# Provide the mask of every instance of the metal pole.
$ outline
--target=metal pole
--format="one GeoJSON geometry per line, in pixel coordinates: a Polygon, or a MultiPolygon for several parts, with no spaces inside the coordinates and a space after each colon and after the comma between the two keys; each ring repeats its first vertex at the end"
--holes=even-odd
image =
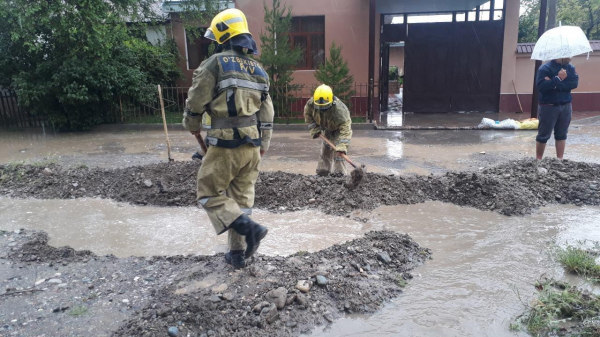
{"type": "Polygon", "coordinates": [[[374,122],[373,121],[373,106],[374,88],[375,54],[375,24],[376,0],[370,0],[369,3],[369,61],[368,77],[369,81],[368,96],[368,111],[370,123],[374,122]]]}
{"type": "MultiPolygon", "coordinates": [[[[531,107],[531,118],[538,118],[538,92],[536,84],[537,77],[537,73],[542,63],[540,60],[536,60],[534,74],[533,87],[533,91],[531,107]]],[[[539,19],[538,36],[538,40],[542,36],[545,31],[546,23],[547,0],[541,0],[540,14],[539,19]]]]}

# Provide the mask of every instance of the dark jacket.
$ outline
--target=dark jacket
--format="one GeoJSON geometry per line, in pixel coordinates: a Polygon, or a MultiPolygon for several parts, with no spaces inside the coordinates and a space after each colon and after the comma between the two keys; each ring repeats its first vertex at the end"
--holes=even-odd
{"type": "Polygon", "coordinates": [[[579,76],[576,72],[575,68],[571,63],[564,66],[554,60],[542,65],[538,70],[536,82],[539,93],[539,103],[544,104],[560,104],[571,103],[572,100],[571,91],[572,90],[578,87],[579,76]],[[559,71],[564,68],[567,72],[567,76],[562,82],[558,76],[559,71]],[[549,77],[551,80],[545,80],[545,77],[549,77]]]}

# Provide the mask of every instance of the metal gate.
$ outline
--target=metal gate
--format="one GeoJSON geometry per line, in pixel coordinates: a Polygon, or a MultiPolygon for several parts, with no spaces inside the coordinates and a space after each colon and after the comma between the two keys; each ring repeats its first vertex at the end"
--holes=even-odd
{"type": "Polygon", "coordinates": [[[478,22],[422,23],[409,25],[407,34],[405,51],[404,104],[404,112],[447,112],[470,111],[479,112],[499,110],[500,82],[502,67],[503,21],[478,22]]]}

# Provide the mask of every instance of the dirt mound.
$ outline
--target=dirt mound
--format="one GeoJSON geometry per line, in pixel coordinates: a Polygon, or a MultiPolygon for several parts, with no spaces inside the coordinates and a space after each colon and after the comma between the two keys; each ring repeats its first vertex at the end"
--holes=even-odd
{"type": "MultiPolygon", "coordinates": [[[[179,328],[183,334],[201,335],[212,330],[214,334],[224,336],[293,336],[308,332],[316,325],[328,324],[345,312],[372,313],[385,302],[399,294],[407,279],[413,277],[407,272],[428,258],[430,252],[421,248],[407,236],[391,232],[371,232],[361,238],[314,253],[294,255],[290,257],[261,257],[249,268],[235,272],[222,284],[210,289],[196,289],[193,282],[183,281],[178,288],[165,288],[156,295],[156,305],[148,306],[121,328],[116,335],[122,336],[158,334],[167,330],[168,326],[181,322],[184,328],[179,328]],[[306,282],[307,291],[303,292],[296,287],[299,282],[306,282]],[[317,285],[317,277],[325,285],[317,285]]],[[[214,273],[223,268],[222,263],[211,262],[203,265],[207,270],[193,276],[195,280],[208,278],[205,272],[214,273]]]]}
{"type": "MultiPolygon", "coordinates": [[[[237,270],[226,264],[222,254],[211,256],[179,256],[144,258],[95,257],[88,260],[72,261],[70,256],[57,255],[52,268],[38,259],[25,262],[13,252],[33,251],[42,252],[56,249],[48,246],[46,233],[26,231],[0,233],[0,269],[6,276],[6,292],[1,293],[0,316],[19,311],[19,322],[24,321],[29,324],[11,323],[1,328],[21,336],[52,335],[84,335],[92,330],[98,335],[137,336],[166,336],[169,328],[177,328],[180,336],[296,336],[310,331],[317,325],[328,324],[345,313],[372,313],[384,303],[398,296],[411,276],[410,271],[430,257],[432,252],[419,246],[409,236],[387,231],[371,232],[360,238],[313,253],[299,253],[286,257],[256,256],[247,269],[237,270]],[[23,276],[28,274],[37,276],[28,282],[29,288],[20,288],[25,284],[23,276]]],[[[89,254],[73,251],[76,256],[89,254]]]]}
{"type": "Polygon", "coordinates": [[[57,248],[48,245],[49,238],[46,232],[34,232],[29,236],[27,237],[27,241],[18,248],[9,252],[8,256],[10,259],[23,262],[49,263],[58,262],[65,263],[87,261],[91,258],[96,256],[95,254],[87,250],[77,251],[69,246],[57,248]]]}
{"type": "MultiPolygon", "coordinates": [[[[540,161],[526,159],[511,162],[474,173],[450,172],[440,176],[388,176],[376,174],[367,174],[358,188],[349,191],[344,185],[348,178],[309,176],[280,172],[261,172],[256,188],[256,207],[276,211],[291,211],[303,209],[317,209],[329,214],[345,215],[356,209],[371,210],[382,205],[412,204],[430,200],[442,201],[485,210],[492,210],[507,215],[522,215],[549,203],[570,203],[578,205],[600,205],[600,165],[550,159],[540,161]]],[[[125,168],[121,169],[43,167],[27,166],[0,166],[0,195],[15,197],[61,198],[98,197],[144,205],[173,206],[186,206],[195,205],[195,178],[200,164],[196,162],[177,162],[125,168]]]]}

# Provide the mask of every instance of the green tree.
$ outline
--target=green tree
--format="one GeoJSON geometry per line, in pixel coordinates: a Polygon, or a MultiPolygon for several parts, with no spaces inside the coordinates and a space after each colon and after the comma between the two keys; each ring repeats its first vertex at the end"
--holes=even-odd
{"type": "Polygon", "coordinates": [[[135,27],[128,28],[126,22],[144,22],[155,15],[150,11],[154,0],[114,0],[92,1],[83,0],[63,1],[29,0],[5,0],[0,8],[0,85],[16,88],[20,104],[35,114],[44,114],[58,130],[87,129],[92,125],[111,121],[114,117],[120,95],[142,100],[149,98],[155,90],[155,84],[170,84],[181,74],[175,66],[179,55],[171,42],[158,46],[152,46],[147,41],[139,39],[135,27]]]}
{"type": "MultiPolygon", "coordinates": [[[[557,8],[556,21],[564,25],[580,26],[590,40],[600,39],[600,0],[557,0],[557,8]]],[[[540,9],[540,0],[521,0],[521,6],[525,9],[520,18],[519,31],[519,42],[537,42],[537,37],[540,9]]]]}
{"type": "Polygon", "coordinates": [[[289,36],[292,18],[291,13],[291,7],[285,6],[281,7],[280,0],[272,0],[272,7],[270,10],[265,2],[263,3],[264,11],[264,20],[266,24],[265,31],[260,32],[260,38],[262,42],[261,49],[260,61],[269,75],[271,84],[270,93],[274,104],[275,110],[279,115],[287,116],[291,116],[291,110],[289,102],[294,100],[292,93],[295,88],[291,83],[293,80],[292,74],[296,65],[302,56],[302,50],[292,48],[289,36]]]}
{"type": "Polygon", "coordinates": [[[325,59],[325,64],[319,66],[315,73],[315,78],[321,83],[332,87],[334,95],[341,99],[346,105],[351,106],[351,99],[355,92],[352,88],[354,83],[354,77],[350,73],[348,63],[342,56],[342,46],[337,46],[335,42],[332,42],[330,49],[329,57],[325,59]]]}
{"type": "Polygon", "coordinates": [[[193,39],[203,36],[205,29],[198,29],[199,26],[205,26],[209,25],[213,17],[221,11],[227,8],[225,2],[218,0],[186,0],[184,1],[178,1],[177,5],[179,13],[176,19],[182,23],[189,37],[193,39]]]}

